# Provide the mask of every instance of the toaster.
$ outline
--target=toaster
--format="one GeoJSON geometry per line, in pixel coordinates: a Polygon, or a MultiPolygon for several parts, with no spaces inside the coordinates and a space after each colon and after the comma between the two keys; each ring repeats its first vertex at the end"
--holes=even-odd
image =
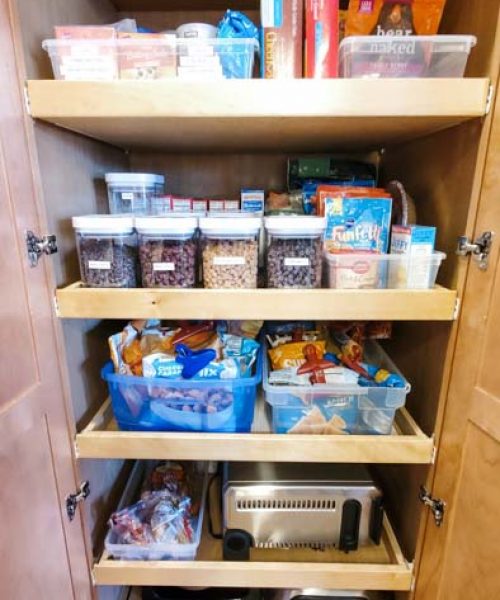
{"type": "Polygon", "coordinates": [[[224,464],[223,483],[223,551],[225,560],[248,560],[251,547],[264,548],[306,548],[323,549],[335,547],[346,552],[356,550],[358,546],[372,542],[379,544],[382,529],[383,513],[383,495],[363,465],[300,464],[286,463],[244,463],[233,462],[224,464]]]}

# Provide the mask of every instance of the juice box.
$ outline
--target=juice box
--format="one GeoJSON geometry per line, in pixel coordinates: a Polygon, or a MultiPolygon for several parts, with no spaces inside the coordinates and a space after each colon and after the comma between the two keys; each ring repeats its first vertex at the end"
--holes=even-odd
{"type": "Polygon", "coordinates": [[[241,210],[245,212],[257,213],[263,216],[265,207],[265,191],[260,189],[241,189],[241,210]]]}

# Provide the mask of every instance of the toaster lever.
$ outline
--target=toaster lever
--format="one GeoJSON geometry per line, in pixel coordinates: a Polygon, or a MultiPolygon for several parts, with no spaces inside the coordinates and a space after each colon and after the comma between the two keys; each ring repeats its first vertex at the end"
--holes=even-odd
{"type": "Polygon", "coordinates": [[[348,499],[343,503],[342,512],[342,517],[339,544],[339,549],[347,552],[358,549],[360,519],[361,515],[361,506],[360,502],[354,499],[348,499]]]}

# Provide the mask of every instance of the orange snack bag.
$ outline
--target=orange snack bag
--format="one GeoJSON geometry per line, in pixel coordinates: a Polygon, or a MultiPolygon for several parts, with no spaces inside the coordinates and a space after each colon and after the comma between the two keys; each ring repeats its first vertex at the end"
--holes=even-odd
{"type": "Polygon", "coordinates": [[[283,344],[269,350],[269,357],[270,357],[273,370],[294,367],[298,367],[302,365],[306,362],[303,351],[305,346],[310,345],[314,346],[316,350],[316,354],[319,359],[323,358],[325,351],[326,343],[323,339],[322,341],[305,341],[283,344]]]}
{"type": "Polygon", "coordinates": [[[391,198],[390,194],[385,190],[380,188],[375,188],[351,186],[320,185],[317,190],[316,200],[317,214],[320,216],[325,216],[325,205],[324,201],[325,197],[331,197],[333,193],[340,198],[349,197],[371,197],[380,198],[382,197],[391,198]]]}
{"type": "Polygon", "coordinates": [[[346,36],[363,35],[433,35],[437,33],[446,0],[350,0],[347,17],[346,28],[346,36]]]}

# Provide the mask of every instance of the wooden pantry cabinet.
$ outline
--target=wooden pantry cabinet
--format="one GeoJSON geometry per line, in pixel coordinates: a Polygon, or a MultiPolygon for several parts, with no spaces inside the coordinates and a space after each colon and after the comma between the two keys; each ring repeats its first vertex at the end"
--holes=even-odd
{"type": "Polygon", "coordinates": [[[144,25],[167,27],[194,20],[216,22],[228,4],[257,16],[258,0],[113,0],[0,0],[1,89],[0,100],[0,160],[2,332],[1,341],[0,449],[1,505],[4,516],[0,597],[11,600],[39,597],[54,600],[121,597],[123,586],[153,584],[394,590],[399,599],[500,598],[496,552],[500,529],[500,379],[498,365],[500,279],[498,241],[492,243],[487,269],[480,269],[475,256],[456,256],[457,236],[466,235],[473,241],[484,231],[500,231],[500,109],[496,95],[500,54],[499,1],[448,0],[442,30],[447,33],[472,33],[479,37],[464,80],[229,81],[215,84],[176,82],[55,82],[40,41],[51,36],[53,24],[111,22],[122,16],[137,16],[144,25]],[[107,210],[103,173],[112,170],[165,171],[173,193],[236,196],[241,187],[283,188],[288,154],[338,152],[378,159],[383,180],[400,179],[415,199],[420,222],[438,226],[438,247],[448,254],[434,291],[381,290],[243,290],[92,290],[81,287],[70,216],[107,210]],[[396,335],[387,348],[414,387],[405,409],[399,411],[392,436],[282,436],[271,434],[265,418],[258,418],[257,432],[246,434],[121,433],[116,428],[99,374],[107,353],[106,336],[131,317],[236,318],[394,319],[396,335]],[[374,463],[384,484],[388,509],[381,546],[349,554],[294,549],[287,557],[257,550],[249,563],[222,562],[220,543],[205,535],[195,562],[118,562],[101,553],[106,520],[116,504],[130,469],[127,460],[149,458],[374,463]],[[30,267],[25,238],[27,231],[57,235],[58,254],[42,257],[37,267],[30,267]],[[419,500],[420,485],[446,503],[443,524],[437,528],[432,511],[419,500]],[[88,479],[92,493],[69,520],[66,509],[67,497],[88,479]]]}

